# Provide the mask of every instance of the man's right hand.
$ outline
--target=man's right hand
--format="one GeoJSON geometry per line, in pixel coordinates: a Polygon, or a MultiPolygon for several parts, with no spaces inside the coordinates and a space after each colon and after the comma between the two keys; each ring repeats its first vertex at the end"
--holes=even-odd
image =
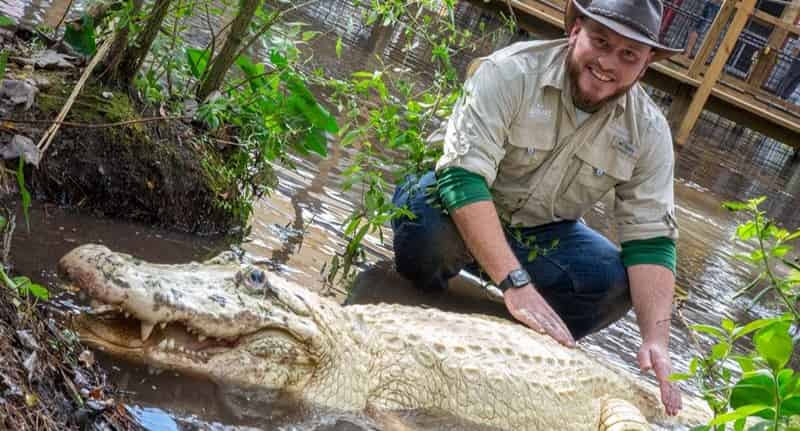
{"type": "Polygon", "coordinates": [[[531,283],[520,288],[511,288],[506,290],[504,294],[504,301],[509,312],[518,320],[537,332],[548,335],[567,347],[575,347],[575,342],[570,332],[565,324],[544,299],[535,289],[531,283]]]}

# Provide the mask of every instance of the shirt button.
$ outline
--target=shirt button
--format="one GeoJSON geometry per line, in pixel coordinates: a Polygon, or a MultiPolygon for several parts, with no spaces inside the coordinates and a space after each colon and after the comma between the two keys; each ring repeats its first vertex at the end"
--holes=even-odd
{"type": "Polygon", "coordinates": [[[528,147],[527,150],[527,154],[529,155],[533,155],[535,151],[535,149],[531,147],[528,147]]]}
{"type": "Polygon", "coordinates": [[[594,168],[594,171],[595,175],[599,177],[604,175],[605,173],[605,171],[601,168],[594,168]]]}

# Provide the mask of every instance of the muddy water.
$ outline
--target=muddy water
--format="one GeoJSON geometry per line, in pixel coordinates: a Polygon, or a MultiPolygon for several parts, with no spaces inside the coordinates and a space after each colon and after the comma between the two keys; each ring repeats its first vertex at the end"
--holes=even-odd
{"type": "MultiPolygon", "coordinates": [[[[767,312],[762,305],[749,311],[747,300],[732,301],[732,293],[746,282],[750,272],[732,257],[744,248],[730,241],[740,217],[719,209],[721,200],[769,196],[766,206],[770,216],[789,228],[800,225],[800,164],[790,158],[791,153],[776,143],[726,123],[712,115],[705,115],[688,145],[678,152],[676,196],[681,235],[678,245],[678,284],[691,294],[674,325],[672,344],[676,370],[684,370],[695,349],[683,323],[717,323],[721,317],[743,319],[767,312]]],[[[252,233],[242,248],[269,261],[284,277],[344,300],[343,290],[324,288],[320,273],[333,254],[345,246],[341,225],[357,199],[356,192],[342,192],[341,174],[353,154],[333,144],[327,159],[297,160],[296,171],[280,170],[280,186],[276,192],[256,205],[252,233]]],[[[307,430],[365,428],[381,425],[376,418],[317,410],[276,394],[245,393],[204,382],[104,359],[120,386],[127,391],[131,409],[149,429],[245,429],[248,425],[268,429],[307,430]]],[[[36,203],[32,211],[30,233],[18,227],[12,252],[16,271],[55,286],[55,261],[74,245],[100,241],[113,248],[159,262],[176,262],[207,257],[229,246],[222,240],[189,236],[130,223],[112,221],[36,203]]],[[[331,1],[314,4],[301,18],[330,33],[314,44],[314,66],[342,76],[373,63],[374,56],[420,70],[423,80],[426,73],[424,55],[406,55],[397,50],[395,30],[359,28],[357,14],[349,2],[331,1]],[[331,54],[335,34],[342,34],[348,54],[344,63],[331,54]]],[[[631,315],[584,343],[584,347],[632,371],[640,336],[631,315]]],[[[67,2],[0,0],[0,12],[27,22],[57,23],[67,2]]],[[[452,309],[475,310],[503,314],[502,308],[469,294],[438,297],[402,297],[405,302],[419,302],[452,309]]],[[[476,429],[451,418],[416,415],[400,418],[414,429],[476,429]]],[[[385,261],[391,257],[391,235],[387,229],[384,245],[376,237],[367,238],[367,255],[370,262],[385,261]]],[[[463,24],[477,26],[480,21],[498,24],[474,6],[461,5],[459,11],[463,24]]],[[[613,238],[615,234],[601,206],[587,217],[588,222],[613,238]]],[[[375,297],[398,299],[393,280],[376,280],[375,297]]],[[[496,45],[507,43],[514,37],[506,34],[496,45]]]]}

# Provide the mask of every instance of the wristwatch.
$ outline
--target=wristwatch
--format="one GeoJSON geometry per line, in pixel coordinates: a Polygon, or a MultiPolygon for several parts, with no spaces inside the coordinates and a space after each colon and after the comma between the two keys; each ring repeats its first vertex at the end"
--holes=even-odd
{"type": "Polygon", "coordinates": [[[503,293],[510,288],[519,288],[531,283],[531,278],[529,274],[526,270],[522,268],[518,268],[509,272],[508,276],[497,286],[503,293]]]}

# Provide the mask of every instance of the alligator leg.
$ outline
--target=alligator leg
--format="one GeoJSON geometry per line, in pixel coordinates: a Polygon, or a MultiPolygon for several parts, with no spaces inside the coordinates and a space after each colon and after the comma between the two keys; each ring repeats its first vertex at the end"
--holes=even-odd
{"type": "Polygon", "coordinates": [[[651,431],[652,429],[646,419],[642,414],[635,406],[628,402],[620,399],[609,399],[604,401],[601,410],[598,431],[651,431]]]}

